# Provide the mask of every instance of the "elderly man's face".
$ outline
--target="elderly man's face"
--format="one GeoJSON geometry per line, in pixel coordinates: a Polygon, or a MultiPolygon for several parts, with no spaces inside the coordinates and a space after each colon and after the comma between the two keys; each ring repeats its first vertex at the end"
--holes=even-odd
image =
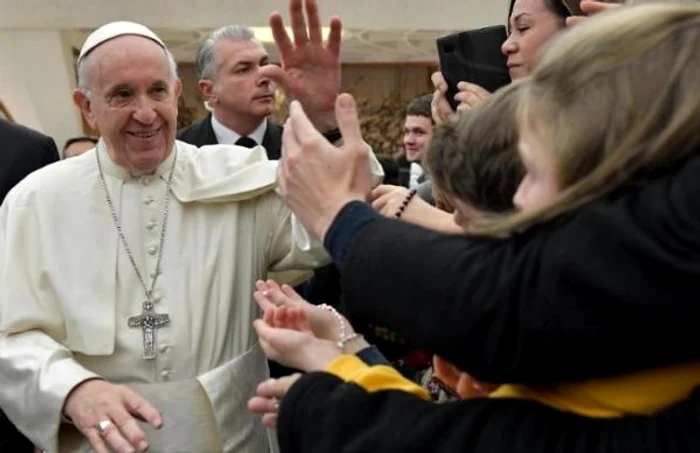
{"type": "Polygon", "coordinates": [[[174,144],[177,124],[177,101],[181,91],[181,82],[173,77],[162,48],[149,39],[138,36],[122,36],[100,45],[88,57],[90,94],[86,96],[76,91],[74,98],[91,126],[99,131],[107,144],[111,155],[117,164],[127,169],[134,175],[150,173],[169,156],[174,144]]]}

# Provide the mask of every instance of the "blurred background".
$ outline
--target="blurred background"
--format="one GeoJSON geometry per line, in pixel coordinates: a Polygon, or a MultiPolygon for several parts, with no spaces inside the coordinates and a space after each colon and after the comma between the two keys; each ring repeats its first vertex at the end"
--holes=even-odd
{"type": "MultiPolygon", "coordinates": [[[[184,125],[200,119],[207,113],[198,91],[193,61],[198,44],[211,30],[227,24],[239,23],[254,27],[257,38],[265,44],[273,62],[278,61],[273,40],[267,24],[269,13],[278,9],[288,18],[286,0],[208,0],[191,1],[163,0],[150,1],[134,0],[106,1],[70,0],[0,0],[0,117],[6,117],[52,136],[60,144],[70,137],[93,133],[82,120],[71,99],[76,79],[74,64],[79,50],[88,34],[100,25],[113,20],[134,20],[150,27],[164,40],[177,59],[184,90],[180,105],[180,124],[184,125]]],[[[431,92],[430,75],[436,68],[435,38],[451,32],[506,22],[509,0],[319,0],[323,22],[327,24],[332,15],[339,15],[344,21],[342,56],[343,66],[343,90],[354,94],[360,103],[366,138],[378,153],[389,154],[400,150],[404,107],[414,96],[431,92]]],[[[276,120],[282,120],[286,113],[284,96],[279,94],[276,120]]]]}

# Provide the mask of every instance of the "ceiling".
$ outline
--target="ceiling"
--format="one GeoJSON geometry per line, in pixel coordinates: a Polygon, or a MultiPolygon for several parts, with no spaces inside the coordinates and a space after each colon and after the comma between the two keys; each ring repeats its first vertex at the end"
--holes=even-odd
{"type": "MultiPolygon", "coordinates": [[[[236,23],[254,26],[267,25],[271,11],[281,11],[287,19],[288,0],[162,0],[154,1],[132,0],[106,1],[84,0],[0,0],[0,28],[27,29],[43,28],[56,30],[94,28],[112,20],[135,20],[155,29],[186,29],[217,28],[226,24],[236,23]]],[[[370,29],[374,30],[391,29],[418,30],[465,29],[505,22],[510,0],[318,0],[322,23],[327,24],[331,16],[339,16],[347,29],[370,29]]]]}
{"type": "MultiPolygon", "coordinates": [[[[199,42],[212,30],[227,24],[247,24],[251,26],[264,26],[268,24],[270,13],[275,10],[282,11],[288,25],[289,17],[286,11],[289,0],[160,0],[156,1],[122,0],[112,2],[87,0],[0,0],[0,29],[60,31],[72,47],[79,48],[90,31],[109,21],[130,20],[141,22],[155,30],[182,63],[192,61],[199,42]]],[[[344,32],[342,58],[344,62],[431,62],[435,60],[435,38],[455,30],[471,29],[505,22],[509,0],[318,0],[322,23],[327,24],[331,16],[342,17],[344,32]]],[[[265,43],[274,61],[276,54],[273,43],[265,43]]]]}
{"type": "MultiPolygon", "coordinates": [[[[437,58],[435,47],[435,38],[453,32],[449,30],[375,30],[345,29],[343,33],[342,53],[341,58],[344,63],[410,62],[435,62],[437,58]]],[[[155,29],[155,31],[164,41],[178,62],[193,62],[198,45],[207,36],[211,29],[155,29]]],[[[92,29],[79,29],[65,32],[65,37],[70,46],[75,49],[79,49],[92,29]]],[[[278,61],[275,44],[267,41],[268,33],[264,30],[258,29],[259,34],[273,61],[278,61]]]]}

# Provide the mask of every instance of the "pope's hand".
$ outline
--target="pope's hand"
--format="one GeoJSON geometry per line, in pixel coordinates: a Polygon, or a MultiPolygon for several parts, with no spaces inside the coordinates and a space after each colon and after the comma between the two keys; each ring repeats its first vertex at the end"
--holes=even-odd
{"type": "Polygon", "coordinates": [[[328,42],[324,45],[318,7],[316,0],[290,0],[291,27],[293,32],[294,42],[289,37],[284,26],[282,16],[276,12],[270,16],[270,25],[280,56],[281,68],[275,65],[269,65],[262,68],[261,73],[271,78],[285,90],[290,100],[298,100],[303,106],[314,126],[323,133],[337,128],[333,112],[335,101],[340,89],[341,81],[340,49],[342,30],[342,23],[338,17],[331,18],[328,42]]]}
{"type": "Polygon", "coordinates": [[[89,441],[96,453],[108,453],[113,450],[120,453],[143,452],[148,450],[148,441],[145,434],[138,424],[137,419],[147,423],[158,430],[162,425],[162,418],[160,414],[151,404],[128,387],[113,384],[103,380],[96,379],[83,382],[73,389],[66,400],[64,407],[64,414],[89,441]],[[99,428],[99,424],[103,424],[103,433],[99,428]]]}
{"type": "Polygon", "coordinates": [[[290,116],[285,126],[283,134],[282,156],[277,173],[280,190],[286,203],[309,232],[322,239],[336,215],[345,204],[353,200],[365,201],[372,188],[369,147],[363,140],[354,99],[349,94],[341,94],[336,101],[336,117],[344,142],[343,148],[337,148],[326,140],[313,126],[299,103],[293,102],[290,107],[290,116]]]}
{"type": "Polygon", "coordinates": [[[270,379],[260,384],[257,389],[257,395],[249,400],[248,407],[251,412],[255,413],[262,414],[262,422],[265,427],[272,429],[277,428],[278,413],[281,401],[292,386],[302,375],[297,373],[292,375],[276,379],[270,379]]]}

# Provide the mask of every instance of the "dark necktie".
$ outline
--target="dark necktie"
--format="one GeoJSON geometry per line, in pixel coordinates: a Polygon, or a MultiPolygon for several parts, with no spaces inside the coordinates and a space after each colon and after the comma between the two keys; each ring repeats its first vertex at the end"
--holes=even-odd
{"type": "Polygon", "coordinates": [[[257,142],[249,137],[245,136],[241,136],[235,143],[237,145],[248,148],[253,148],[257,146],[257,142]]]}

